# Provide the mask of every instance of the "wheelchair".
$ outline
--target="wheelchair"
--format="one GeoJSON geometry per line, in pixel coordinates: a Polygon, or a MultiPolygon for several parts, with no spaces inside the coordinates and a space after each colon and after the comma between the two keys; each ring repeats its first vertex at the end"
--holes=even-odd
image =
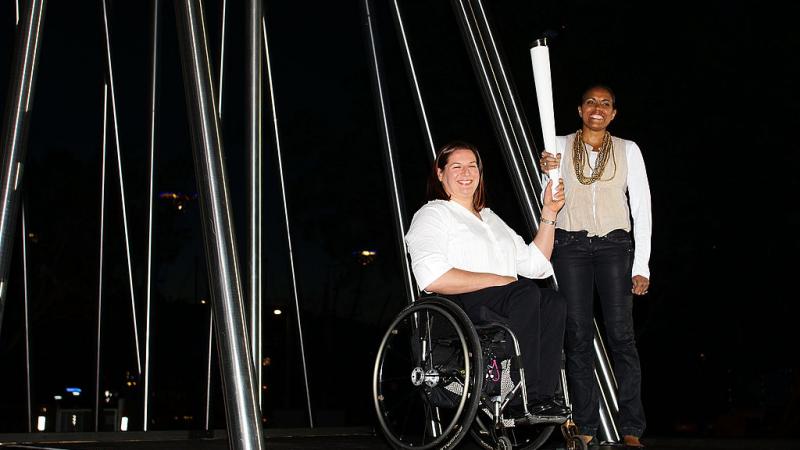
{"type": "MultiPolygon", "coordinates": [[[[473,324],[459,304],[443,297],[431,296],[423,298],[404,308],[391,324],[382,339],[375,363],[372,385],[375,408],[380,426],[388,442],[396,449],[430,449],[445,450],[455,448],[468,433],[480,447],[490,450],[538,449],[549,439],[556,426],[560,426],[568,450],[586,450],[587,445],[579,436],[571,416],[544,416],[529,413],[524,375],[516,336],[503,324],[502,317],[492,312],[487,315],[489,322],[473,324]],[[512,368],[519,372],[518,381],[512,381],[512,368]]],[[[560,392],[569,406],[563,369],[560,392]]]]}

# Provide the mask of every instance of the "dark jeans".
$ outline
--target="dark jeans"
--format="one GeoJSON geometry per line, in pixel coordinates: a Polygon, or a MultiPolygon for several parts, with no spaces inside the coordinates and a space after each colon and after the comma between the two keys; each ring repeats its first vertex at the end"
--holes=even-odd
{"type": "Polygon", "coordinates": [[[641,396],[641,369],[635,341],[632,313],[631,270],[633,255],[633,244],[630,234],[622,230],[615,230],[604,236],[587,237],[587,232],[569,232],[557,229],[552,260],[560,291],[567,299],[566,351],[570,398],[573,404],[573,416],[582,433],[595,435],[599,424],[599,409],[598,388],[594,375],[594,292],[596,287],[603,317],[605,332],[615,375],[619,386],[618,394],[619,414],[616,422],[623,435],[641,436],[646,425],[641,396]]]}
{"type": "Polygon", "coordinates": [[[459,301],[472,322],[486,321],[486,316],[483,307],[503,317],[505,323],[518,339],[526,381],[529,402],[534,403],[553,396],[559,383],[565,325],[566,303],[563,297],[556,290],[540,288],[532,279],[521,278],[507,285],[488,288],[473,292],[449,297],[459,301]]]}

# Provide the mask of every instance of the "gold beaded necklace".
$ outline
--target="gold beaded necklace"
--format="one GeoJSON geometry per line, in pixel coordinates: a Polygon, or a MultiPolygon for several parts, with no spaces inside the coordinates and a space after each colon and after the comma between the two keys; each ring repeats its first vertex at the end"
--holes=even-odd
{"type": "MultiPolygon", "coordinates": [[[[588,165],[588,153],[584,142],[582,138],[582,130],[578,130],[575,137],[572,150],[573,163],[576,176],[579,182],[584,185],[592,184],[601,178],[609,159],[614,158],[613,143],[610,133],[606,131],[600,148],[594,168],[592,168],[591,175],[588,177],[584,175],[584,166],[588,165]]],[[[613,174],[609,180],[614,178],[613,174]]],[[[614,172],[616,172],[616,163],[615,166],[614,172]]]]}

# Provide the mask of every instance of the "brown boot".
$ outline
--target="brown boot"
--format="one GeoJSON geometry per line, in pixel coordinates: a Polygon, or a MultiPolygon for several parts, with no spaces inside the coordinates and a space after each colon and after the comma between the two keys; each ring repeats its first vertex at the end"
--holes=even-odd
{"type": "Polygon", "coordinates": [[[626,447],[639,448],[645,448],[645,446],[640,442],[639,437],[631,435],[625,435],[623,438],[623,442],[626,447]]]}

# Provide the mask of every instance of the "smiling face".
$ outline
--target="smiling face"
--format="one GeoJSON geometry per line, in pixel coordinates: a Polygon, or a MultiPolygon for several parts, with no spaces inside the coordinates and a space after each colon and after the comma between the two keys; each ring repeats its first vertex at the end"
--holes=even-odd
{"type": "Polygon", "coordinates": [[[455,201],[471,211],[474,211],[473,202],[473,197],[479,185],[481,176],[476,155],[471,149],[459,149],[451,152],[443,169],[437,169],[438,178],[447,194],[449,195],[451,200],[455,201]]]}
{"type": "Polygon", "coordinates": [[[615,107],[613,95],[607,89],[600,87],[595,87],[590,89],[584,94],[581,105],[578,108],[578,113],[582,120],[584,130],[589,130],[599,132],[604,131],[614,118],[617,111],[615,107]]]}

